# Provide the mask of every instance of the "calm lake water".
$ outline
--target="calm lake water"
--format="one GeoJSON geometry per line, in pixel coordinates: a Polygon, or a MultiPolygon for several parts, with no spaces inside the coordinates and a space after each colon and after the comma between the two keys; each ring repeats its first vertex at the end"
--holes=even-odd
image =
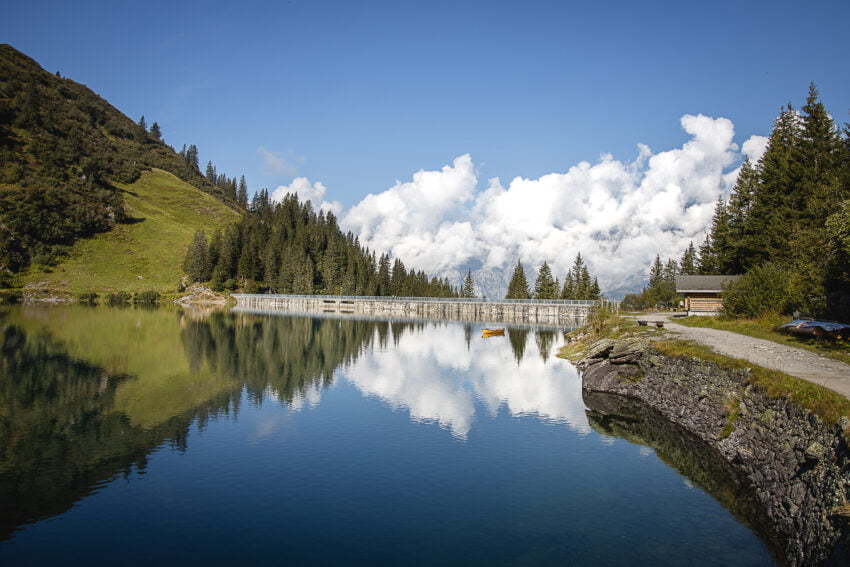
{"type": "Polygon", "coordinates": [[[582,398],[580,379],[571,364],[553,356],[563,341],[562,332],[510,329],[506,337],[482,339],[479,325],[340,320],[327,318],[108,308],[22,306],[0,312],[0,564],[273,564],[774,565],[768,549],[746,524],[747,510],[707,456],[657,420],[611,410],[618,400],[582,398]]]}

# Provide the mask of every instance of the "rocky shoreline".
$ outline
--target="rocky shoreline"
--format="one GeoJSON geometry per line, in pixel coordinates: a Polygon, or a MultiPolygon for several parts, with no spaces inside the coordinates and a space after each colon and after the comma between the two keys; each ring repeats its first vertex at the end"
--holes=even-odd
{"type": "MultiPolygon", "coordinates": [[[[785,398],[772,398],[747,381],[748,371],[722,368],[716,364],[688,357],[674,357],[658,354],[645,339],[602,339],[592,344],[578,363],[587,403],[594,393],[611,394],[638,402],[673,424],[702,447],[694,447],[694,455],[706,468],[724,470],[734,498],[724,504],[743,516],[765,540],[780,563],[788,565],[850,565],[850,450],[845,432],[847,423],[828,424],[812,413],[785,398]]],[[[617,423],[617,413],[635,413],[634,404],[628,410],[616,409],[623,404],[602,403],[597,400],[587,404],[590,411],[597,412],[597,421],[617,423]]]]}

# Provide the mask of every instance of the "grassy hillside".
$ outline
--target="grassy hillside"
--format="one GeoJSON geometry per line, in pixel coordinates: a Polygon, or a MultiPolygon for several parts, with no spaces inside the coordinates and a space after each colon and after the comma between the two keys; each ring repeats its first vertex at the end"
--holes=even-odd
{"type": "Polygon", "coordinates": [[[75,293],[85,291],[139,291],[153,289],[160,291],[174,291],[182,271],[183,259],[194,232],[203,228],[209,233],[239,219],[238,213],[207,193],[203,192],[165,171],[155,169],[142,173],[138,180],[129,184],[116,184],[123,192],[125,206],[129,222],[115,226],[110,231],[77,241],[71,248],[68,256],[52,267],[34,266],[21,276],[24,283],[43,283],[51,288],[75,293]]]}
{"type": "Polygon", "coordinates": [[[172,173],[187,183],[237,208],[236,181],[223,175],[204,177],[197,166],[197,149],[194,145],[179,154],[163,140],[160,129],[132,120],[84,85],[44,70],[35,61],[8,45],[0,44],[0,282],[24,270],[31,264],[50,263],[60,257],[79,239],[109,231],[134,213],[126,208],[120,184],[136,183],[142,172],[155,168],[172,173]]]}

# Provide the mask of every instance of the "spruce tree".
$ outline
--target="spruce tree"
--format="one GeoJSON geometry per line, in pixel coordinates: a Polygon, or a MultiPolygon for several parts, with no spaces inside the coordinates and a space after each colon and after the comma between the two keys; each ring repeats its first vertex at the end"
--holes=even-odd
{"type": "Polygon", "coordinates": [[[579,287],[579,293],[580,299],[585,300],[590,299],[591,289],[591,279],[589,271],[586,265],[582,264],[581,270],[578,287],[579,287]]]}
{"type": "Polygon", "coordinates": [[[570,272],[572,283],[572,296],[566,299],[578,299],[583,300],[589,293],[590,276],[580,252],[578,252],[570,272]]]}
{"type": "Polygon", "coordinates": [[[199,170],[198,152],[197,145],[192,144],[187,148],[186,157],[188,163],[193,169],[197,171],[199,170]]]}
{"type": "Polygon", "coordinates": [[[534,295],[535,299],[555,299],[558,295],[558,290],[547,262],[544,261],[539,270],[537,279],[535,285],[535,290],[534,295]]]}
{"type": "Polygon", "coordinates": [[[732,244],[733,239],[730,232],[729,217],[724,200],[720,196],[716,204],[711,226],[709,243],[711,259],[714,272],[720,274],[725,274],[730,273],[730,269],[733,263],[732,256],[733,249],[732,244]]]}
{"type": "Polygon", "coordinates": [[[675,278],[679,271],[678,263],[675,259],[671,258],[667,260],[664,266],[664,280],[671,284],[675,284],[675,278]]]}
{"type": "Polygon", "coordinates": [[[217,175],[215,167],[211,161],[209,161],[206,167],[206,171],[205,176],[210,183],[216,184],[217,180],[217,175]]]}
{"type": "Polygon", "coordinates": [[[236,198],[237,203],[243,208],[248,208],[248,203],[247,184],[243,175],[240,181],[236,198]]]}
{"type": "Polygon", "coordinates": [[[390,280],[390,295],[400,297],[405,296],[405,282],[407,275],[403,262],[398,258],[396,258],[393,264],[390,280]]]}
{"type": "Polygon", "coordinates": [[[464,280],[461,292],[461,296],[465,298],[471,298],[475,297],[474,282],[471,274],[471,270],[468,270],[467,274],[464,280]]]}
{"type": "Polygon", "coordinates": [[[151,137],[158,141],[162,141],[162,136],[160,127],[157,122],[154,122],[151,127],[150,132],[151,137]]]}
{"type": "Polygon", "coordinates": [[[710,233],[707,234],[703,243],[700,247],[699,251],[698,272],[704,275],[717,274],[717,264],[714,255],[714,249],[710,233]]]}
{"type": "Polygon", "coordinates": [[[576,299],[575,285],[572,270],[569,270],[566,275],[563,286],[561,292],[561,299],[576,299]]]}
{"type": "Polygon", "coordinates": [[[377,295],[382,296],[387,296],[391,295],[390,276],[390,259],[388,254],[382,254],[379,261],[377,279],[377,295]]]}
{"type": "Polygon", "coordinates": [[[747,219],[755,195],[758,189],[759,179],[759,170],[746,159],[741,167],[734,187],[730,195],[727,207],[728,236],[731,249],[729,253],[725,272],[731,274],[740,274],[750,267],[750,252],[747,246],[752,237],[747,233],[747,219]]]}
{"type": "Polygon", "coordinates": [[[529,299],[530,295],[527,281],[523,267],[520,260],[518,260],[511,279],[509,283],[506,299],[529,299]]]}
{"type": "Polygon", "coordinates": [[[146,122],[144,115],[142,115],[138,121],[138,125],[146,134],[148,130],[146,122]]]}
{"type": "Polygon", "coordinates": [[[660,258],[660,255],[656,255],[655,259],[650,269],[649,278],[649,287],[655,287],[663,281],[664,277],[664,268],[660,258]]]}
{"type": "Polygon", "coordinates": [[[188,275],[192,282],[201,282],[209,279],[210,267],[208,246],[206,236],[203,230],[200,230],[195,233],[193,240],[188,249],[185,257],[183,266],[184,272],[188,275]]]}
{"type": "Polygon", "coordinates": [[[800,141],[800,129],[798,115],[790,105],[783,109],[775,121],[765,153],[759,165],[759,182],[746,218],[744,229],[744,242],[749,258],[749,265],[755,265],[771,260],[779,260],[789,257],[788,241],[790,233],[797,220],[797,213],[792,193],[799,180],[794,162],[800,141]]]}
{"type": "Polygon", "coordinates": [[[601,296],[601,290],[598,282],[598,278],[594,277],[593,282],[591,286],[589,299],[594,300],[599,300],[601,296]]]}
{"type": "Polygon", "coordinates": [[[223,242],[223,235],[221,230],[217,229],[210,240],[208,250],[208,263],[211,268],[218,266],[223,242]]]}
{"type": "Polygon", "coordinates": [[[228,197],[239,203],[244,207],[247,202],[247,184],[244,175],[242,175],[239,180],[238,189],[235,183],[228,189],[228,197]]]}
{"type": "Polygon", "coordinates": [[[680,274],[687,275],[692,275],[697,273],[697,253],[692,240],[685,251],[679,263],[679,268],[680,274]]]}

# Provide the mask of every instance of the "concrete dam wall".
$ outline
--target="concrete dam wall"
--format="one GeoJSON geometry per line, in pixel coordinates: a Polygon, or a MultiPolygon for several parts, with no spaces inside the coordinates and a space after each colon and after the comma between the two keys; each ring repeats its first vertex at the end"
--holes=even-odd
{"type": "Polygon", "coordinates": [[[615,309],[619,306],[616,302],[576,300],[512,300],[488,301],[480,299],[450,298],[368,297],[311,295],[233,294],[239,308],[296,313],[330,313],[439,320],[450,320],[466,322],[542,324],[561,325],[575,327],[584,323],[591,310],[603,302],[615,309]]]}

